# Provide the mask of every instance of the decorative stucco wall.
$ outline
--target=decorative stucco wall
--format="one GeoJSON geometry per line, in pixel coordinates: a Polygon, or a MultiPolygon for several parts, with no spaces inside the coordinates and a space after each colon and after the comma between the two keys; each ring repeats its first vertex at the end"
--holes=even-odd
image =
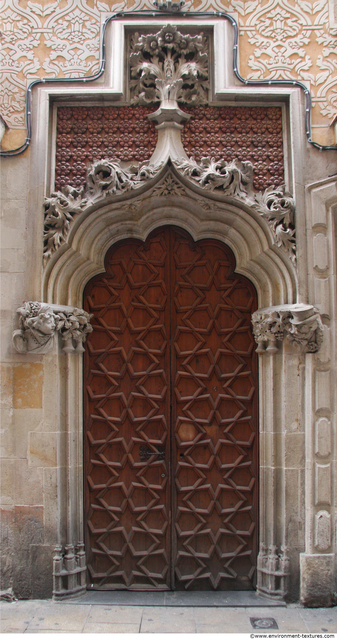
{"type": "MultiPolygon", "coordinates": [[[[323,145],[335,144],[331,123],[337,108],[337,9],[335,0],[223,0],[198,0],[186,3],[185,9],[225,11],[234,16],[239,23],[239,55],[241,76],[248,79],[294,79],[302,81],[310,89],[312,98],[313,139],[323,145]]],[[[0,112],[10,127],[3,140],[3,149],[10,149],[22,143],[25,137],[25,92],[29,83],[36,78],[72,78],[93,74],[99,70],[101,24],[111,12],[138,10],[153,7],[147,0],[120,2],[92,0],[59,0],[41,3],[24,0],[0,0],[0,26],[2,33],[1,76],[2,94],[0,105],[0,112]]]]}

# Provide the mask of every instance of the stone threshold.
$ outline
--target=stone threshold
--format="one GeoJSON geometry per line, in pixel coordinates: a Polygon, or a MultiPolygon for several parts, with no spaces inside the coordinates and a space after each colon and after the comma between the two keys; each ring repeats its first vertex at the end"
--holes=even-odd
{"type": "Polygon", "coordinates": [[[286,603],[281,600],[276,600],[258,595],[253,591],[228,591],[224,592],[210,591],[189,592],[165,591],[158,592],[152,591],[96,591],[91,590],[86,592],[83,596],[62,601],[62,604],[68,604],[109,605],[135,606],[198,607],[286,607],[286,603]]]}

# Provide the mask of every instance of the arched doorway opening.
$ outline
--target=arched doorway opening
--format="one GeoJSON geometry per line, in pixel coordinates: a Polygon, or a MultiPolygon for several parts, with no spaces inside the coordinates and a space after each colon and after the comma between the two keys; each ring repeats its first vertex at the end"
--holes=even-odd
{"type": "Polygon", "coordinates": [[[125,240],[108,250],[105,261],[105,272],[91,279],[84,291],[84,308],[92,314],[93,333],[89,337],[84,358],[84,438],[86,541],[89,584],[97,589],[177,589],[206,590],[251,589],[255,587],[258,544],[258,396],[257,363],[250,323],[251,314],[257,309],[256,291],[251,282],[234,272],[235,260],[231,250],[222,242],[208,239],[194,242],[188,233],[177,227],[167,226],[154,230],[144,242],[134,239],[125,240]]]}

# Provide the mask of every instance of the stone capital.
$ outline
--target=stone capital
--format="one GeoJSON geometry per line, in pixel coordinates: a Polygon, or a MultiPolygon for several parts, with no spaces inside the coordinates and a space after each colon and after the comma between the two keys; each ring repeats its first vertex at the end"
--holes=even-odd
{"type": "Polygon", "coordinates": [[[322,343],[323,337],[323,327],[321,318],[319,312],[312,305],[300,304],[286,304],[277,306],[269,307],[258,310],[252,314],[253,333],[258,346],[256,352],[262,354],[265,352],[272,354],[278,351],[278,343],[286,339],[293,344],[296,350],[303,353],[313,353],[318,351],[322,343]]]}
{"type": "Polygon", "coordinates": [[[87,334],[93,330],[89,319],[93,316],[83,310],[74,307],[42,303],[29,301],[24,303],[23,306],[17,309],[19,316],[19,329],[13,332],[13,344],[16,350],[20,353],[30,353],[43,354],[47,353],[53,349],[57,332],[61,335],[63,342],[63,351],[67,353],[80,353],[84,351],[83,347],[87,334]]]}

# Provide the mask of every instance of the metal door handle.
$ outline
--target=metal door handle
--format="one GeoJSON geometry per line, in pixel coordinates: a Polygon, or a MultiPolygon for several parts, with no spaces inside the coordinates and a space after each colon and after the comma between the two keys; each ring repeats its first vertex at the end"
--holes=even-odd
{"type": "Polygon", "coordinates": [[[140,446],[139,452],[139,456],[141,460],[147,460],[152,456],[158,456],[158,458],[164,460],[165,458],[165,451],[164,447],[159,448],[156,452],[152,451],[148,446],[140,446]]]}

